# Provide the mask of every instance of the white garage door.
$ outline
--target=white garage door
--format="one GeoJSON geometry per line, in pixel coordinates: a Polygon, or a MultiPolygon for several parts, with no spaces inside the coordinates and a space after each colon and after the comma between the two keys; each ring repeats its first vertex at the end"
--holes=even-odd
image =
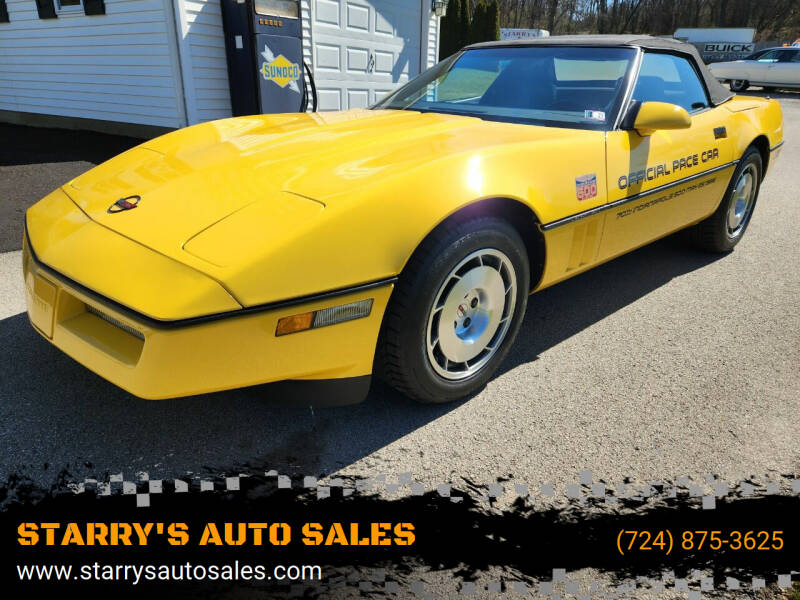
{"type": "Polygon", "coordinates": [[[376,102],[388,92],[419,73],[422,23],[422,3],[416,0],[316,0],[312,10],[312,37],[314,49],[314,72],[318,93],[320,110],[334,110],[365,107],[376,102]]]}

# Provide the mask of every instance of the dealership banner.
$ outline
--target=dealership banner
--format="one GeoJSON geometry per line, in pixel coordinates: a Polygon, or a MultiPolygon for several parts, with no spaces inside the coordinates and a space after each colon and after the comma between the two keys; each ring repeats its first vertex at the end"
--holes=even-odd
{"type": "Polygon", "coordinates": [[[500,28],[500,40],[520,40],[541,38],[550,36],[550,34],[547,30],[537,29],[515,28],[500,28]]]}
{"type": "Polygon", "coordinates": [[[693,43],[700,53],[704,61],[708,63],[736,60],[742,59],[759,50],[782,45],[778,42],[767,41],[743,43],[723,42],[710,41],[704,42],[693,43]]]}
{"type": "Polygon", "coordinates": [[[219,597],[247,592],[263,597],[339,598],[356,596],[441,597],[481,594],[532,594],[547,597],[619,597],[645,590],[673,591],[691,599],[726,590],[790,589],[797,580],[800,551],[800,481],[776,477],[729,483],[710,475],[698,482],[682,476],[670,481],[613,483],[595,480],[590,472],[577,473],[573,484],[531,486],[502,480],[481,484],[464,479],[428,489],[408,473],[355,477],[291,476],[255,470],[245,473],[155,481],[144,472],[129,480],[116,475],[106,480],[63,481],[46,490],[21,476],[9,478],[2,490],[2,536],[6,557],[3,578],[6,586],[26,590],[85,590],[89,593],[145,594],[166,589],[180,597],[219,597]]]}

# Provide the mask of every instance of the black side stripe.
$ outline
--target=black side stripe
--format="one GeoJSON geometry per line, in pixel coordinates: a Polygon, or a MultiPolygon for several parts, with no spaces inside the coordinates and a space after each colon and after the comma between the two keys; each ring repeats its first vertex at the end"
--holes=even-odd
{"type": "Polygon", "coordinates": [[[573,222],[581,219],[586,218],[617,207],[666,190],[709,175],[722,170],[729,168],[738,164],[740,160],[736,160],[727,163],[664,185],[656,187],[640,193],[625,197],[616,201],[586,210],[540,226],[542,231],[547,231],[573,222]]]}
{"type": "Polygon", "coordinates": [[[174,320],[162,320],[151,317],[112,300],[58,272],[42,262],[36,255],[25,225],[25,234],[31,259],[37,267],[61,283],[80,292],[100,304],[135,321],[154,329],[173,329],[259,313],[314,302],[321,301],[386,286],[394,283],[398,280],[397,276],[390,277],[365,283],[279,301],[262,304],[225,312],[174,320]]]}
{"type": "Polygon", "coordinates": [[[770,148],[770,152],[773,152],[783,146],[785,142],[783,141],[781,141],[781,142],[770,148]]]}

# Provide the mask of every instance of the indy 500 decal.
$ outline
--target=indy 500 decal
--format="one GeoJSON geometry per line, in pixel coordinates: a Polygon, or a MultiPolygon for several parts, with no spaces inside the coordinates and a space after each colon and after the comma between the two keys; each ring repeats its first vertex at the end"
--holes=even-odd
{"type": "Polygon", "coordinates": [[[578,201],[581,201],[596,197],[598,193],[597,186],[597,182],[596,173],[580,176],[575,179],[576,189],[576,196],[578,201]]]}

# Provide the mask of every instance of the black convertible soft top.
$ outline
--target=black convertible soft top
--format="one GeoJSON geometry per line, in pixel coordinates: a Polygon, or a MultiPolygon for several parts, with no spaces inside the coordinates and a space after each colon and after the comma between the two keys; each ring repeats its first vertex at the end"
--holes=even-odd
{"type": "Polygon", "coordinates": [[[467,46],[468,49],[501,46],[585,46],[610,47],[629,46],[684,54],[694,62],[698,72],[702,77],[709,93],[712,104],[716,106],[729,100],[733,95],[730,91],[720,84],[707,68],[697,50],[693,45],[673,39],[639,35],[566,35],[532,39],[484,42],[467,46]]]}

